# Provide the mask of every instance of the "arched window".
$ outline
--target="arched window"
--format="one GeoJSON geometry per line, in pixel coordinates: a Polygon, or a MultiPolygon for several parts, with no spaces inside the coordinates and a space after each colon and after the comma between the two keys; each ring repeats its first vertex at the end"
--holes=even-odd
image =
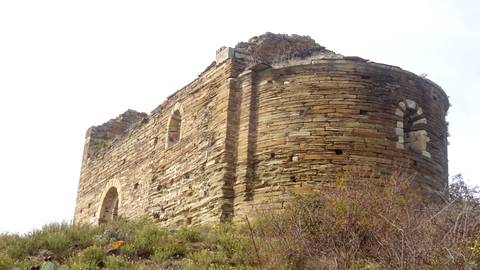
{"type": "Polygon", "coordinates": [[[178,110],[175,110],[171,113],[168,125],[167,138],[166,137],[167,145],[168,146],[173,145],[179,141],[181,137],[181,128],[182,118],[180,110],[176,109],[178,110]]]}
{"type": "Polygon", "coordinates": [[[430,139],[426,130],[427,120],[424,115],[421,107],[414,101],[408,99],[399,103],[396,111],[396,115],[401,117],[401,121],[397,121],[396,133],[398,137],[397,148],[410,150],[430,158],[431,154],[427,150],[427,144],[430,140],[430,139]]]}
{"type": "Polygon", "coordinates": [[[99,220],[99,224],[112,222],[112,221],[116,220],[118,216],[119,196],[117,189],[115,187],[111,187],[106,194],[102,202],[100,211],[99,220]]]}

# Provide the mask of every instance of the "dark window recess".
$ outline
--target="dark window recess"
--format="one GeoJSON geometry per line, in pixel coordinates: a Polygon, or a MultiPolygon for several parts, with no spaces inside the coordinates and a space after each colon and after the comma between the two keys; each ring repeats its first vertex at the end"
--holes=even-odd
{"type": "Polygon", "coordinates": [[[339,155],[343,154],[343,150],[339,149],[335,149],[335,154],[337,155],[339,155]]]}
{"type": "Polygon", "coordinates": [[[158,137],[155,137],[153,141],[153,143],[155,146],[158,142],[158,137]]]}
{"type": "Polygon", "coordinates": [[[270,159],[274,159],[275,157],[275,153],[270,153],[270,159]]]}
{"type": "Polygon", "coordinates": [[[181,129],[181,125],[182,117],[179,110],[175,110],[171,116],[169,123],[167,134],[167,144],[172,145],[176,143],[180,140],[181,129]]]}
{"type": "Polygon", "coordinates": [[[139,185],[139,183],[135,183],[134,185],[134,189],[138,189],[139,185]]]}
{"type": "Polygon", "coordinates": [[[153,218],[158,219],[160,216],[161,215],[157,212],[155,212],[152,214],[153,218]]]}
{"type": "Polygon", "coordinates": [[[158,191],[160,191],[162,189],[162,185],[158,185],[156,189],[158,191]]]}
{"type": "Polygon", "coordinates": [[[121,165],[122,165],[126,163],[126,159],[125,158],[121,161],[121,165]]]}
{"type": "Polygon", "coordinates": [[[419,163],[415,160],[413,160],[413,166],[415,166],[415,168],[418,164],[419,163]]]}
{"type": "Polygon", "coordinates": [[[289,162],[292,162],[293,160],[293,155],[290,155],[288,159],[289,162]]]}
{"type": "Polygon", "coordinates": [[[362,75],[361,78],[364,79],[370,79],[370,76],[364,75],[362,75]]]}
{"type": "Polygon", "coordinates": [[[90,208],[92,204],[93,203],[89,203],[87,208],[90,208]]]}
{"type": "Polygon", "coordinates": [[[368,115],[368,111],[366,110],[360,110],[360,115],[366,115],[364,116],[368,115]]]}
{"type": "Polygon", "coordinates": [[[80,209],[80,214],[84,213],[83,212],[83,209],[80,209]]]}
{"type": "Polygon", "coordinates": [[[290,181],[295,182],[297,182],[296,176],[290,176],[290,181]]]}
{"type": "Polygon", "coordinates": [[[190,175],[191,174],[187,173],[184,175],[185,179],[190,179],[190,175]]]}

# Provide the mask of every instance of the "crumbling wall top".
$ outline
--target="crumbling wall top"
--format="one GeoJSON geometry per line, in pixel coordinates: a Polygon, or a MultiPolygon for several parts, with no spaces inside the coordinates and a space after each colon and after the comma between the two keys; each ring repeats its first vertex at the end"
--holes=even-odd
{"type": "Polygon", "coordinates": [[[330,50],[329,50],[317,43],[312,38],[308,36],[280,34],[275,34],[268,32],[262,35],[253,37],[246,42],[241,42],[236,45],[234,49],[235,52],[234,57],[239,60],[245,62],[247,69],[257,64],[261,63],[273,66],[294,60],[318,58],[341,58],[342,56],[330,50]]]}
{"type": "Polygon", "coordinates": [[[84,162],[94,154],[107,147],[111,145],[114,140],[120,138],[130,130],[138,126],[141,122],[149,116],[145,113],[135,111],[130,109],[125,112],[113,119],[112,119],[101,125],[91,127],[87,130],[85,143],[84,150],[83,160],[84,162]]]}
{"type": "Polygon", "coordinates": [[[90,136],[96,138],[94,139],[110,140],[114,139],[119,136],[123,135],[126,131],[138,125],[141,121],[147,117],[147,113],[139,112],[129,109],[115,118],[108,121],[102,125],[94,126],[90,128],[90,136]]]}

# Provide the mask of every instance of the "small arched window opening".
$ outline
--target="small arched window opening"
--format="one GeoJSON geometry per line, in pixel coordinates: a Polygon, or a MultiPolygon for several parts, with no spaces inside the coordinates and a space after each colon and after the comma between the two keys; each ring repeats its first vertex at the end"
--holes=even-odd
{"type": "Polygon", "coordinates": [[[410,150],[430,158],[431,154],[427,150],[427,144],[430,140],[426,129],[427,125],[427,121],[421,107],[414,101],[407,99],[407,100],[400,102],[396,111],[396,115],[402,117],[401,121],[397,121],[396,134],[398,137],[397,148],[410,150]]]}
{"type": "Polygon", "coordinates": [[[99,220],[99,224],[112,222],[118,218],[119,196],[117,189],[115,187],[111,187],[106,194],[102,202],[100,211],[99,220]]]}
{"type": "Polygon", "coordinates": [[[180,110],[179,111],[178,109],[173,111],[170,117],[168,125],[167,138],[167,146],[169,146],[175,144],[180,140],[181,136],[181,130],[182,116],[180,110]]]}

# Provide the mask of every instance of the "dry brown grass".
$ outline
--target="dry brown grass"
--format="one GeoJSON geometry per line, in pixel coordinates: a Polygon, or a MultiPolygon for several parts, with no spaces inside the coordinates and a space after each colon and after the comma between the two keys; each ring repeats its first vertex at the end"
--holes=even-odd
{"type": "Polygon", "coordinates": [[[371,177],[359,168],[337,179],[336,187],[326,192],[299,196],[281,212],[265,213],[255,228],[254,238],[259,243],[259,256],[265,268],[277,269],[281,266],[291,269],[480,269],[480,204],[473,190],[468,189],[461,180],[454,182],[449,193],[438,195],[435,201],[428,199],[413,185],[414,181],[413,177],[401,171],[390,176],[381,178],[371,177]]]}

